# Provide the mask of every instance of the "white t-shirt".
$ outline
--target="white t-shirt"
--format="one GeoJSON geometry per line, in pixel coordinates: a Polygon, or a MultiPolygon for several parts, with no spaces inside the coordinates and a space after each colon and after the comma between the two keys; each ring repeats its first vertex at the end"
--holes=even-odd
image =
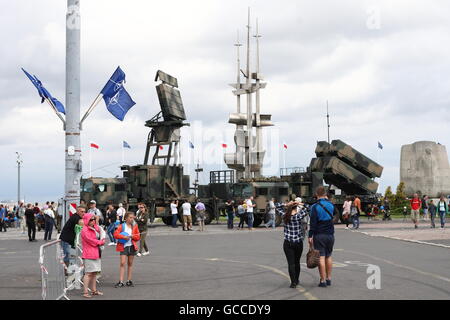
{"type": "Polygon", "coordinates": [[[54,219],[55,218],[53,210],[49,209],[47,209],[44,211],[44,215],[45,214],[54,219]]]}
{"type": "Polygon", "coordinates": [[[189,216],[190,214],[191,216],[191,204],[187,202],[182,205],[183,215],[189,216]]]}
{"type": "Polygon", "coordinates": [[[125,213],[125,209],[123,207],[119,207],[116,212],[117,212],[117,216],[119,217],[123,217],[125,213]]]}
{"type": "Polygon", "coordinates": [[[122,230],[122,232],[125,232],[129,234],[130,235],[130,239],[124,244],[124,247],[128,247],[132,245],[131,234],[132,236],[132,228],[127,225],[127,223],[125,223],[125,230],[122,230]]]}
{"type": "Polygon", "coordinates": [[[249,212],[253,213],[253,204],[251,200],[249,198],[246,203],[247,205],[247,212],[249,212]]]}
{"type": "Polygon", "coordinates": [[[176,204],[172,203],[171,202],[170,207],[172,215],[174,215],[178,214],[178,209],[176,204]]]}

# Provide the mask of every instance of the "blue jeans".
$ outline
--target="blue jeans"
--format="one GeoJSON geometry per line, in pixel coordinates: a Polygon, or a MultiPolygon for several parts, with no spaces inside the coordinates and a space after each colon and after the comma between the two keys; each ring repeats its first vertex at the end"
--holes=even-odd
{"type": "Polygon", "coordinates": [[[445,225],[445,220],[446,212],[439,212],[440,221],[441,223],[441,227],[444,227],[445,225]]]}
{"type": "Polygon", "coordinates": [[[110,223],[110,225],[109,225],[107,230],[107,234],[110,240],[110,242],[112,242],[116,243],[117,240],[115,239],[113,234],[115,230],[115,223],[110,223]]]}
{"type": "Polygon", "coordinates": [[[359,228],[360,223],[359,218],[360,217],[356,214],[357,215],[352,216],[353,226],[353,228],[357,228],[355,229],[359,228]]]}
{"type": "Polygon", "coordinates": [[[228,228],[231,229],[233,228],[233,224],[234,214],[233,212],[229,212],[227,213],[228,217],[228,228]]]}
{"type": "Polygon", "coordinates": [[[176,214],[172,214],[172,227],[174,228],[178,227],[177,226],[178,215],[176,214]]]}
{"type": "Polygon", "coordinates": [[[63,260],[67,265],[70,261],[70,257],[71,245],[67,242],[61,240],[61,244],[64,256],[63,260]]]}
{"type": "Polygon", "coordinates": [[[248,212],[247,215],[248,222],[248,226],[249,228],[253,228],[254,217],[253,212],[248,212]]]}
{"type": "Polygon", "coordinates": [[[266,225],[266,227],[268,227],[272,226],[272,228],[275,228],[275,214],[269,214],[269,220],[266,225]]]}
{"type": "Polygon", "coordinates": [[[55,223],[53,219],[46,216],[45,221],[45,225],[44,240],[51,240],[51,238],[53,227],[55,223]]]}

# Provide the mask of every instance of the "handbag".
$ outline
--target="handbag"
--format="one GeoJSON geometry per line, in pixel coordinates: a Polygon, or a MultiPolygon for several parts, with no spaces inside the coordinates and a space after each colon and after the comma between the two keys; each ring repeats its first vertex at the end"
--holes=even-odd
{"type": "Polygon", "coordinates": [[[320,254],[319,250],[315,250],[313,246],[311,246],[306,256],[306,263],[308,268],[312,269],[318,267],[320,259],[320,254]]]}

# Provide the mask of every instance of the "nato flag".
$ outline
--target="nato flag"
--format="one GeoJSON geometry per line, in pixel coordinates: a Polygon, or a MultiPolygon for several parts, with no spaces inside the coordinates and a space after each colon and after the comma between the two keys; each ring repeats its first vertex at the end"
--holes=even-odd
{"type": "Polygon", "coordinates": [[[123,148],[130,148],[131,150],[131,146],[125,141],[123,141],[123,148]]]}
{"type": "Polygon", "coordinates": [[[107,108],[113,116],[122,121],[129,109],[135,105],[135,103],[125,89],[123,85],[125,81],[125,74],[119,66],[117,68],[102,90],[101,93],[106,104],[107,108]]]}
{"type": "Polygon", "coordinates": [[[194,149],[194,147],[193,143],[189,141],[189,144],[190,148],[194,149]]]}
{"type": "Polygon", "coordinates": [[[65,109],[62,103],[55,98],[51,96],[50,92],[45,88],[43,86],[41,81],[35,76],[30,75],[29,73],[22,68],[21,67],[22,70],[30,80],[36,88],[37,89],[40,96],[42,98],[41,103],[42,103],[47,99],[51,100],[56,108],[58,112],[65,114],[65,109]]]}

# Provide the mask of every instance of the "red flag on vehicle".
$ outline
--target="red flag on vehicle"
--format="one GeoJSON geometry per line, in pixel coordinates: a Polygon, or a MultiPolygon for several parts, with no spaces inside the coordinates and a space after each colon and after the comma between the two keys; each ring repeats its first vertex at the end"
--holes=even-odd
{"type": "Polygon", "coordinates": [[[92,147],[98,149],[99,149],[99,146],[96,144],[92,142],[90,143],[90,147],[92,147]]]}
{"type": "Polygon", "coordinates": [[[222,144],[222,146],[223,148],[227,148],[227,144],[222,144]]]}

